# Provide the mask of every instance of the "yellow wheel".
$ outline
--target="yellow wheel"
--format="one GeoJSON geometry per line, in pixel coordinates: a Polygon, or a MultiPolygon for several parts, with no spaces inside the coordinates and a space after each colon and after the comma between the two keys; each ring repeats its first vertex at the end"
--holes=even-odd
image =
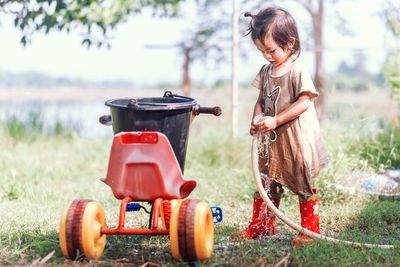
{"type": "Polygon", "coordinates": [[[61,218],[59,235],[61,251],[66,258],[74,259],[78,256],[78,252],[91,259],[98,259],[102,255],[106,241],[106,235],[101,235],[101,228],[106,226],[104,212],[101,206],[96,202],[89,200],[74,200],[71,204],[67,205],[64,210],[61,218]]]}
{"type": "Polygon", "coordinates": [[[81,227],[82,251],[84,255],[88,258],[92,259],[96,259],[100,258],[104,250],[106,242],[106,235],[101,233],[101,228],[106,227],[104,211],[102,207],[96,202],[91,201],[87,204],[85,208],[83,213],[81,227]]]}
{"type": "Polygon", "coordinates": [[[214,245],[214,227],[211,209],[205,202],[201,202],[197,204],[195,209],[194,220],[194,236],[196,256],[198,260],[204,260],[210,258],[212,254],[214,245]]]}
{"type": "Polygon", "coordinates": [[[214,241],[214,231],[211,210],[207,204],[198,200],[185,200],[177,206],[172,213],[170,225],[170,233],[171,249],[173,257],[178,260],[181,259],[188,262],[207,259],[211,257],[213,251],[214,241]]]}
{"type": "Polygon", "coordinates": [[[69,254],[68,249],[66,233],[67,217],[69,209],[72,203],[68,203],[70,204],[66,205],[63,211],[60,223],[59,236],[60,247],[62,252],[63,256],[67,258],[72,258],[69,254]]]}
{"type": "Polygon", "coordinates": [[[176,205],[176,206],[172,212],[172,214],[170,220],[170,229],[169,227],[170,235],[170,240],[171,250],[172,256],[177,260],[181,259],[180,258],[179,248],[178,233],[178,226],[179,228],[178,221],[179,211],[181,207],[182,202],[181,202],[176,205]]]}

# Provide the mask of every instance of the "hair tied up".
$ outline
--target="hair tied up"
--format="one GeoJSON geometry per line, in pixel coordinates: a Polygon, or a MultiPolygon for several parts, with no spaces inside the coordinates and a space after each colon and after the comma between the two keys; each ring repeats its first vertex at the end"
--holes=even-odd
{"type": "Polygon", "coordinates": [[[254,15],[247,11],[244,13],[245,18],[246,17],[251,17],[253,20],[254,16],[254,15]]]}

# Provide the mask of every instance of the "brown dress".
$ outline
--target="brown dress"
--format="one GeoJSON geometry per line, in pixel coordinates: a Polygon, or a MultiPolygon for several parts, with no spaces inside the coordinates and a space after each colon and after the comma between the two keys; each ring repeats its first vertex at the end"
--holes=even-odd
{"type": "MultiPolygon", "coordinates": [[[[320,171],[328,162],[328,157],[321,133],[320,128],[314,104],[312,100],[310,107],[297,118],[275,129],[277,137],[275,142],[270,142],[267,150],[266,157],[259,157],[259,164],[261,173],[266,175],[271,179],[281,184],[300,196],[301,198],[306,199],[312,195],[312,180],[318,175],[320,171]]],[[[276,114],[278,114],[287,108],[298,99],[299,95],[306,94],[315,99],[318,95],[310,76],[302,63],[297,59],[293,64],[292,68],[286,73],[280,76],[271,76],[271,65],[264,65],[259,72],[251,85],[263,91],[264,99],[268,96],[275,90],[279,90],[279,97],[276,104],[276,114]]]]}

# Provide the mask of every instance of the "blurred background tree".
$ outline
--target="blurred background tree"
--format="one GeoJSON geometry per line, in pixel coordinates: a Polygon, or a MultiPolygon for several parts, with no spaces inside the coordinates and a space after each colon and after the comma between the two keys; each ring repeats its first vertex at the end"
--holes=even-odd
{"type": "Polygon", "coordinates": [[[334,90],[343,91],[347,90],[357,92],[367,91],[374,88],[381,87],[384,83],[384,79],[383,74],[379,73],[372,73],[368,70],[367,65],[368,59],[368,55],[362,48],[354,50],[352,58],[350,58],[350,63],[344,60],[339,64],[335,73],[329,75],[327,81],[330,90],[334,90]]]}
{"type": "Polygon", "coordinates": [[[226,5],[227,1],[213,0],[197,0],[195,4],[196,5],[195,10],[192,14],[182,14],[187,22],[187,26],[184,32],[182,41],[178,45],[180,52],[183,56],[182,73],[182,80],[181,87],[184,95],[190,95],[191,85],[190,67],[193,62],[197,60],[203,61],[204,67],[207,68],[208,64],[219,63],[228,57],[230,37],[229,27],[231,22],[229,13],[230,9],[227,13],[226,5]]]}
{"type": "Polygon", "coordinates": [[[386,22],[387,27],[390,31],[395,39],[392,41],[398,44],[394,46],[393,51],[391,48],[388,52],[388,56],[387,61],[383,69],[386,79],[392,89],[392,97],[397,103],[400,109],[400,50],[399,46],[400,36],[400,2],[397,0],[387,0],[385,4],[384,15],[386,22]]]}
{"type": "Polygon", "coordinates": [[[231,25],[229,5],[229,1],[211,0],[193,0],[189,1],[185,1],[185,4],[177,15],[178,19],[181,19],[185,24],[181,39],[177,44],[165,45],[151,44],[146,47],[153,48],[178,48],[178,52],[182,59],[182,71],[181,86],[183,95],[189,96],[192,84],[191,71],[191,67],[195,61],[202,61],[204,68],[213,68],[209,65],[216,65],[228,58],[230,42],[230,30],[231,25]]]}
{"type": "Polygon", "coordinates": [[[315,63],[314,84],[320,94],[316,103],[317,112],[320,119],[324,118],[326,110],[326,81],[324,63],[323,59],[324,51],[323,35],[325,14],[324,5],[325,0],[298,0],[297,2],[307,11],[311,18],[313,43],[314,45],[313,47],[315,55],[315,63]]]}
{"type": "Polygon", "coordinates": [[[120,22],[125,22],[129,15],[140,13],[143,8],[152,8],[155,15],[168,16],[172,16],[177,15],[179,0],[144,0],[140,1],[118,0],[110,0],[106,1],[98,0],[69,0],[65,1],[61,0],[0,0],[0,13],[11,14],[14,19],[14,25],[22,32],[21,43],[24,45],[31,41],[32,36],[35,32],[39,32],[62,31],[70,32],[72,30],[78,30],[82,31],[82,44],[89,46],[94,45],[100,46],[105,45],[109,45],[109,32],[117,26],[120,22]]]}
{"type": "MultiPolygon", "coordinates": [[[[21,43],[25,45],[30,42],[35,32],[65,31],[78,30],[82,32],[82,44],[90,47],[94,45],[99,47],[104,45],[110,46],[111,32],[121,23],[126,22],[129,16],[137,14],[146,8],[152,10],[154,15],[160,16],[177,17],[185,21],[187,26],[180,42],[171,46],[179,47],[179,53],[182,57],[182,74],[181,87],[184,95],[189,95],[191,86],[190,66],[197,60],[203,60],[206,68],[211,58],[214,63],[220,63],[227,55],[225,50],[229,45],[229,31],[223,31],[230,27],[230,18],[226,8],[230,1],[208,0],[195,0],[191,1],[173,0],[150,0],[140,1],[118,0],[101,1],[97,0],[86,0],[82,1],[74,0],[65,1],[43,0],[30,0],[26,1],[14,0],[0,1],[0,13],[12,14],[14,21],[14,25],[22,32],[21,43]],[[190,5],[193,10],[189,13],[181,9],[181,2],[189,2],[186,6],[190,5]]],[[[153,43],[150,47],[165,47],[153,43]]]]}
{"type": "MultiPolygon", "coordinates": [[[[191,84],[191,66],[198,61],[204,62],[204,68],[211,69],[224,59],[229,59],[230,36],[230,1],[204,0],[144,0],[140,1],[124,0],[110,0],[106,1],[92,0],[70,0],[66,1],[54,0],[0,0],[0,13],[10,14],[13,18],[15,27],[19,29],[22,34],[21,43],[26,44],[31,41],[34,32],[41,32],[48,33],[52,31],[80,31],[82,35],[82,44],[89,46],[110,46],[113,31],[119,24],[125,22],[130,16],[140,13],[145,9],[150,10],[154,15],[180,18],[184,21],[186,26],[181,41],[173,45],[179,49],[179,54],[182,58],[181,86],[184,94],[189,96],[191,84]],[[187,14],[183,9],[186,5],[191,5],[195,11],[187,14]]],[[[325,111],[326,78],[324,66],[324,45],[323,41],[324,23],[327,15],[325,9],[334,10],[339,0],[324,1],[320,0],[255,1],[243,0],[239,2],[242,10],[247,10],[255,12],[268,4],[280,4],[284,2],[296,5],[310,15],[308,25],[309,35],[304,38],[304,46],[314,54],[315,69],[314,82],[321,94],[318,104],[319,113],[322,118],[325,111]]],[[[386,0],[385,17],[388,26],[395,36],[399,36],[398,16],[399,18],[398,0],[386,0]]],[[[392,85],[398,84],[397,78],[392,72],[396,72],[396,67],[390,66],[400,61],[396,57],[397,53],[392,51],[387,65],[384,70],[392,85]]],[[[337,11],[333,18],[338,22],[338,32],[347,33],[346,22],[337,11]]],[[[339,72],[346,72],[351,68],[361,67],[344,63],[339,67],[339,72]]],[[[248,21],[242,20],[240,33],[243,34],[248,21]]],[[[249,51],[242,46],[240,53],[245,54],[249,51]]],[[[358,75],[362,75],[362,71],[358,71],[358,75]]],[[[393,90],[395,96],[398,90],[393,90]]],[[[363,60],[363,56],[357,59],[363,60]]]]}

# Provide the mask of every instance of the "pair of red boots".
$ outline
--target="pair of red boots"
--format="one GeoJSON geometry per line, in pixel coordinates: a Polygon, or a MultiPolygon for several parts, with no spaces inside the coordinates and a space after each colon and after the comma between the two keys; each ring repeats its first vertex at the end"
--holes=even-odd
{"type": "MultiPolygon", "coordinates": [[[[253,211],[252,219],[247,228],[239,232],[234,233],[232,236],[245,239],[253,239],[259,236],[273,236],[276,232],[276,217],[260,196],[258,192],[254,192],[253,211]]],[[[319,219],[319,199],[311,199],[305,202],[300,200],[299,201],[301,220],[301,226],[311,231],[320,234],[319,219]]],[[[300,234],[292,241],[292,245],[297,246],[303,246],[312,243],[313,239],[302,234],[300,234]]],[[[271,195],[271,200],[278,209],[279,207],[281,193],[271,195]]]]}

